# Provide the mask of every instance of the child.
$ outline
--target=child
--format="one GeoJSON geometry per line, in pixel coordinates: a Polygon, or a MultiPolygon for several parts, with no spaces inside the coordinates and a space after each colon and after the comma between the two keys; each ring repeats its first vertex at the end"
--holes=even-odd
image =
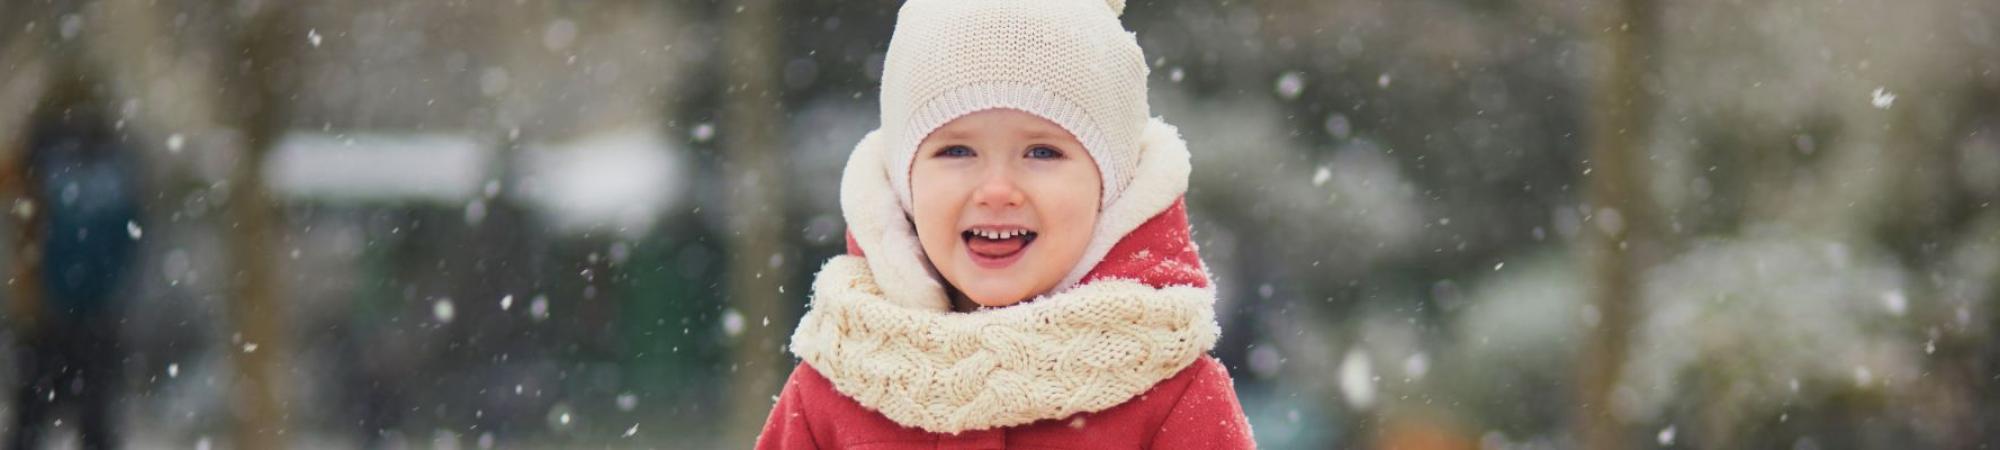
{"type": "Polygon", "coordinates": [[[803,360],[788,381],[757,444],[759,448],[1250,448],[1250,432],[1226,370],[1207,354],[1220,334],[1213,317],[1214,289],[1192,242],[1183,199],[1190,169],[1189,153],[1173,127],[1150,117],[1145,92],[1147,69],[1135,39],[1118,21],[1123,0],[910,0],[902,6],[886,58],[882,82],[881,127],[858,143],[843,174],[841,202],[848,229],[848,254],[830,259],[816,276],[811,305],[789,346],[803,360]]]}

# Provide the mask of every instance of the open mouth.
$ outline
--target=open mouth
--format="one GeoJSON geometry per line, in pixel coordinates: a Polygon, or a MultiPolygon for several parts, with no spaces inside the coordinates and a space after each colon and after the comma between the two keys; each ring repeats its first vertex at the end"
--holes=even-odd
{"type": "Polygon", "coordinates": [[[1035,239],[1038,235],[1033,231],[1017,227],[999,228],[976,227],[962,232],[962,238],[966,241],[969,254],[977,265],[988,268],[1000,268],[1008,266],[1018,258],[1035,239]]]}

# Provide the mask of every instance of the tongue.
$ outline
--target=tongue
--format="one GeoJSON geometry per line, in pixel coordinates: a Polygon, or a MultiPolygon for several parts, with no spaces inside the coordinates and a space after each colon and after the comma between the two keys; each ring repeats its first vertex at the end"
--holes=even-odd
{"type": "Polygon", "coordinates": [[[983,256],[994,257],[1002,257],[1010,255],[1025,247],[1025,237],[1016,237],[998,240],[992,240],[981,237],[975,237],[969,240],[970,251],[983,256]]]}

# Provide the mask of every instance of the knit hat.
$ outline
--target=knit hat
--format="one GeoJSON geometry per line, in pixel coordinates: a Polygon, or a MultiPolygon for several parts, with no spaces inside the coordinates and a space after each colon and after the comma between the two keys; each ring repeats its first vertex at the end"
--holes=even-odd
{"type": "Polygon", "coordinates": [[[1147,68],[1135,37],[1118,22],[1125,0],[909,0],[901,7],[884,63],[881,91],[881,127],[888,144],[885,166],[904,212],[912,211],[913,203],[909,177],[919,143],[935,129],[963,115],[988,109],[1004,108],[1020,110],[1054,122],[1074,135],[1097,164],[1102,181],[1101,210],[1112,204],[1126,188],[1139,161],[1139,141],[1150,117],[1146,94],[1147,68]]]}

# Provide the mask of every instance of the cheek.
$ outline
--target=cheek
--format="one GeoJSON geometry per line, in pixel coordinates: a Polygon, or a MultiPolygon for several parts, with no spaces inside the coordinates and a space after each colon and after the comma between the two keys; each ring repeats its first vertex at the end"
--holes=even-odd
{"type": "Polygon", "coordinates": [[[1058,182],[1049,184],[1038,200],[1038,212],[1048,234],[1044,235],[1049,244],[1044,255],[1050,259],[1051,268],[1063,272],[1080,257],[1095,231],[1098,216],[1100,181],[1095,177],[1094,167],[1080,174],[1064,177],[1058,182]]]}
{"type": "Polygon", "coordinates": [[[1096,167],[1087,162],[1079,161],[1073,164],[1066,165],[1062,171],[1050,174],[1044,180],[1037,180],[1042,192],[1038,202],[1051,218],[1069,221],[1089,221],[1094,218],[1100,205],[1102,183],[1096,172],[1096,167]]]}
{"type": "MultiPolygon", "coordinates": [[[[956,227],[964,196],[957,193],[958,187],[938,181],[938,175],[924,176],[922,168],[914,171],[911,182],[912,196],[912,217],[920,243],[927,254],[939,255],[950,250],[958,241],[956,227]]],[[[944,265],[942,261],[933,261],[934,265],[944,265]]]]}
{"type": "Polygon", "coordinates": [[[1055,259],[1054,263],[1064,263],[1061,271],[1067,271],[1067,263],[1071,263],[1082,254],[1094,233],[1097,218],[1094,204],[1089,207],[1078,207],[1071,205],[1061,211],[1051,211],[1045,215],[1048,234],[1044,234],[1050,244],[1045,255],[1055,259]]]}

